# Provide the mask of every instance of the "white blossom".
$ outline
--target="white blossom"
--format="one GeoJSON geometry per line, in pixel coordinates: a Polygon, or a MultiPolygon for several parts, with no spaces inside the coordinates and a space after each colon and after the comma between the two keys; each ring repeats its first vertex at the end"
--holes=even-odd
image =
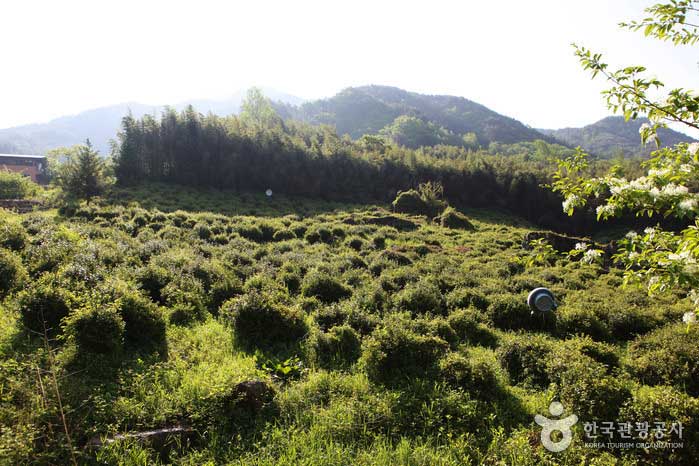
{"type": "MultiPolygon", "coordinates": [[[[686,164],[684,164],[680,165],[679,170],[680,171],[686,173],[690,173],[693,169],[692,165],[688,163],[686,164]]],[[[698,144],[696,143],[695,143],[693,144],[698,144]]]]}
{"type": "Polygon", "coordinates": [[[562,206],[564,211],[567,211],[574,207],[575,207],[579,204],[580,200],[579,196],[575,195],[576,194],[571,194],[562,202],[562,206]]]}
{"type": "Polygon", "coordinates": [[[684,313],[684,314],[682,319],[684,323],[691,324],[697,323],[696,322],[697,318],[696,317],[696,313],[692,311],[684,313]]]}
{"type": "Polygon", "coordinates": [[[678,204],[679,209],[684,211],[691,212],[697,210],[697,199],[695,198],[687,198],[683,200],[678,204]]]}
{"type": "Polygon", "coordinates": [[[624,236],[628,239],[633,240],[637,238],[639,236],[638,233],[632,230],[633,231],[630,231],[624,236]]]}
{"type": "Polygon", "coordinates": [[[591,264],[596,261],[600,258],[602,254],[600,250],[590,249],[585,252],[582,259],[582,262],[589,264],[591,264]]]}
{"type": "Polygon", "coordinates": [[[579,242],[575,244],[575,250],[586,250],[588,246],[587,245],[585,242],[579,242]]]}
{"type": "Polygon", "coordinates": [[[688,293],[687,297],[692,301],[695,306],[699,306],[699,293],[697,290],[693,289],[688,293]]]}
{"type": "Polygon", "coordinates": [[[668,168],[664,168],[660,169],[651,169],[648,171],[648,175],[651,176],[655,176],[660,177],[667,176],[672,171],[668,168]]]}
{"type": "Polygon", "coordinates": [[[600,216],[608,215],[612,215],[614,214],[616,209],[614,205],[606,204],[608,205],[601,205],[596,208],[597,215],[600,216]]]}
{"type": "Polygon", "coordinates": [[[643,134],[645,132],[651,130],[651,126],[647,123],[643,123],[639,128],[639,134],[643,134]]]}
{"type": "Polygon", "coordinates": [[[662,190],[662,194],[666,196],[674,196],[683,195],[688,193],[688,188],[685,186],[677,185],[673,183],[670,183],[664,186],[662,190]]]}
{"type": "Polygon", "coordinates": [[[688,145],[688,152],[692,155],[696,155],[696,154],[699,150],[699,143],[695,142],[688,145]]]}

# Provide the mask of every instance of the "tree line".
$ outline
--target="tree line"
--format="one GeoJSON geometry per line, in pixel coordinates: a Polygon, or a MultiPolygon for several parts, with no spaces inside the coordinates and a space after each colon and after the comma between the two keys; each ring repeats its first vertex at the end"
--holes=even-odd
{"type": "Polygon", "coordinates": [[[356,141],[338,135],[332,127],[279,119],[268,100],[253,89],[244,103],[240,116],[201,115],[190,106],[181,112],[166,107],[159,117],[147,115],[139,119],[126,115],[113,148],[114,170],[119,183],[161,182],[242,191],[263,191],[269,188],[279,193],[340,201],[363,202],[389,202],[401,191],[412,188],[423,182],[434,181],[442,184],[445,196],[453,206],[498,208],[508,210],[542,226],[560,230],[585,232],[594,224],[594,216],[583,212],[570,219],[561,212],[561,197],[542,186],[548,179],[549,165],[541,161],[532,161],[524,157],[502,156],[461,147],[441,145],[412,149],[388,142],[378,136],[365,136],[356,141]]]}

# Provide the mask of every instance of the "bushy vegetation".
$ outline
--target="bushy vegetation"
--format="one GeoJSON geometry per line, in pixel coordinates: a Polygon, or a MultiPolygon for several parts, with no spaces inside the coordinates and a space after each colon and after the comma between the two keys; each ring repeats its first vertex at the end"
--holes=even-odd
{"type": "MultiPolygon", "coordinates": [[[[0,432],[0,456],[18,462],[67,463],[73,451],[79,461],[200,463],[306,461],[326,464],[329,456],[368,463],[413,458],[419,462],[552,464],[561,459],[529,442],[540,433],[532,428],[534,414],[544,414],[552,398],[585,421],[640,419],[649,416],[692,421],[680,412],[694,413],[697,397],[693,367],[696,328],[680,321],[692,303],[621,288],[621,271],[557,254],[552,263],[523,265],[515,259],[527,253],[521,246],[531,228],[519,219],[483,210],[463,210],[474,229],[454,228],[430,217],[405,214],[383,207],[239,194],[156,185],[150,188],[120,188],[63,216],[52,211],[6,216],[0,251],[5,286],[0,334],[1,420],[14,429],[0,432]],[[197,437],[165,452],[125,440],[100,449],[82,448],[95,436],[161,428],[176,425],[196,429],[197,437]],[[549,286],[559,299],[558,319],[542,318],[526,306],[526,293],[535,286],[549,286]],[[66,438],[60,405],[71,440],[66,438]],[[240,439],[229,445],[220,438],[240,439]]],[[[565,455],[570,461],[629,462],[651,458],[634,451],[591,451],[575,445],[565,455]]],[[[693,454],[691,449],[652,456],[658,464],[693,454]]]]}
{"type": "Polygon", "coordinates": [[[0,170],[0,199],[23,199],[37,194],[39,189],[37,185],[29,178],[20,173],[4,170],[0,170]]]}

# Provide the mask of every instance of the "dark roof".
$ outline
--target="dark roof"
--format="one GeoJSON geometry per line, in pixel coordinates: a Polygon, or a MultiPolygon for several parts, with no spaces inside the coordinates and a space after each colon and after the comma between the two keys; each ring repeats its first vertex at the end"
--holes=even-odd
{"type": "Polygon", "coordinates": [[[23,158],[40,159],[44,159],[47,157],[39,155],[34,155],[14,154],[6,154],[0,153],[0,158],[8,158],[6,157],[13,158],[23,158]]]}

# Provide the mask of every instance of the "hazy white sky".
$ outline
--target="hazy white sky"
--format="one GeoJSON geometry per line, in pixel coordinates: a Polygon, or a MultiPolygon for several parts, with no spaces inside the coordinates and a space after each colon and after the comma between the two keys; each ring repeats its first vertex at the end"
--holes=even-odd
{"type": "Polygon", "coordinates": [[[0,36],[2,68],[0,75],[0,128],[48,119],[96,107],[128,101],[156,104],[176,103],[186,99],[224,96],[251,85],[266,86],[306,98],[329,96],[346,87],[367,84],[384,84],[424,93],[461,95],[535,127],[555,128],[588,124],[608,114],[599,94],[605,83],[591,80],[576,62],[570,43],[574,41],[604,53],[612,66],[644,64],[668,84],[698,89],[698,47],[675,48],[617,28],[618,21],[642,17],[642,7],[655,2],[639,0],[593,0],[405,1],[232,1],[124,0],[76,1],[1,0],[0,5],[0,36]]]}

